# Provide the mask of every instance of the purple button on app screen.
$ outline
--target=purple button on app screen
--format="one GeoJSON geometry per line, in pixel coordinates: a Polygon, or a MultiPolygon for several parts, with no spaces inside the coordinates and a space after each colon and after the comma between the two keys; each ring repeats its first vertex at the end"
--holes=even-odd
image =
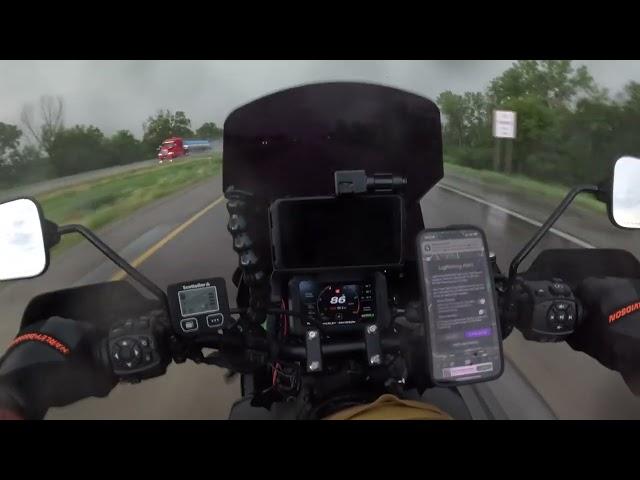
{"type": "Polygon", "coordinates": [[[491,328],[489,327],[480,329],[466,331],[465,333],[465,337],[468,338],[474,338],[479,337],[490,336],[491,334],[491,328]]]}

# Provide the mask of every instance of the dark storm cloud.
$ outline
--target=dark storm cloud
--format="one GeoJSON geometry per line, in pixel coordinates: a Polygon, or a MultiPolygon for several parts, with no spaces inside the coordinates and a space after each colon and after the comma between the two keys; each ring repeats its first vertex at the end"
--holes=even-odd
{"type": "MultiPolygon", "coordinates": [[[[120,128],[128,129],[140,136],[144,120],[160,108],[185,111],[196,127],[207,120],[222,124],[227,114],[236,107],[269,92],[304,83],[337,80],[360,80],[397,86],[432,98],[447,89],[457,92],[482,90],[490,80],[510,66],[512,61],[452,60],[432,60],[428,61],[4,61],[0,62],[0,121],[18,123],[21,106],[43,94],[63,95],[66,103],[66,124],[94,124],[109,134],[120,128]]],[[[627,81],[640,78],[640,61],[581,61],[587,65],[598,82],[615,92],[627,81]]]]}

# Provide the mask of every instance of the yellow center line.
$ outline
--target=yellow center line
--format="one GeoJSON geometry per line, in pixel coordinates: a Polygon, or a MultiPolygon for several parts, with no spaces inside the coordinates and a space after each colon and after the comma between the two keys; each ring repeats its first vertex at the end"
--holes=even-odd
{"type": "MultiPolygon", "coordinates": [[[[195,222],[199,218],[224,200],[224,196],[220,196],[220,197],[173,230],[151,247],[131,262],[131,265],[136,268],[157,252],[161,248],[195,222]]],[[[124,279],[127,274],[123,270],[119,270],[109,279],[112,281],[116,281],[124,279]]]]}

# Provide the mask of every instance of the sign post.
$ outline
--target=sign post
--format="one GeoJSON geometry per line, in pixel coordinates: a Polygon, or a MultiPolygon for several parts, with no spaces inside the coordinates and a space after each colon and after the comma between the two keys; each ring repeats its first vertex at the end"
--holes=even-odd
{"type": "Polygon", "coordinates": [[[494,155],[494,169],[498,170],[500,166],[500,154],[502,139],[507,139],[506,152],[504,169],[506,173],[511,173],[512,169],[512,163],[513,141],[516,137],[516,112],[512,111],[498,110],[494,110],[493,115],[493,135],[496,140],[494,155]]]}

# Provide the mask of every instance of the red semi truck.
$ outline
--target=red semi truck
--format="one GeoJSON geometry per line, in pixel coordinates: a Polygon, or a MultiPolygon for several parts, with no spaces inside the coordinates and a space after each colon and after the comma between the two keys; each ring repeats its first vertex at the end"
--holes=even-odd
{"type": "Polygon", "coordinates": [[[163,141],[158,150],[157,156],[160,164],[167,160],[171,162],[176,158],[187,155],[188,153],[188,147],[184,145],[183,139],[179,137],[173,137],[163,141]]]}

